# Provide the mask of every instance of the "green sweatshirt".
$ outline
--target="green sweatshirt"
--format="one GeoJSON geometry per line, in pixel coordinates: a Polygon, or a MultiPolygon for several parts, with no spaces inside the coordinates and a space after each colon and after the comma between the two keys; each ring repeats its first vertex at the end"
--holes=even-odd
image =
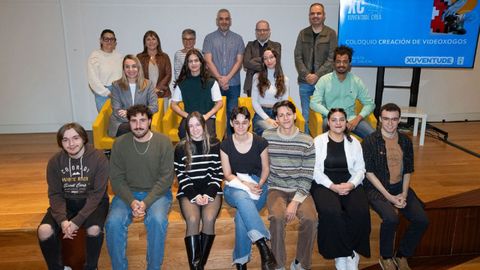
{"type": "Polygon", "coordinates": [[[147,208],[170,189],[173,182],[173,177],[174,173],[173,164],[174,150],[171,141],[163,134],[153,132],[153,135],[149,142],[142,143],[134,141],[132,132],[117,138],[112,148],[110,164],[110,176],[112,188],[115,194],[120,197],[123,201],[129,205],[135,199],[132,192],[148,192],[147,197],[143,200],[147,208]]]}

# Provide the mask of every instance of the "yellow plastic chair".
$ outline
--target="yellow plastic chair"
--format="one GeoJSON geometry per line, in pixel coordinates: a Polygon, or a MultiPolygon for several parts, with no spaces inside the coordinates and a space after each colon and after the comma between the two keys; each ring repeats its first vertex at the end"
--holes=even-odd
{"type": "MultiPolygon", "coordinates": [[[[97,149],[111,149],[113,145],[115,138],[108,136],[108,130],[110,117],[112,113],[111,100],[112,99],[108,99],[97,116],[92,126],[93,132],[94,147],[97,149]]],[[[161,121],[164,114],[164,103],[163,98],[158,98],[158,111],[152,117],[151,131],[162,132],[162,125],[161,121]]]]}
{"type": "MultiPolygon", "coordinates": [[[[296,107],[296,119],[295,124],[299,129],[300,131],[304,132],[305,128],[305,120],[302,114],[301,115],[301,110],[296,106],[291,97],[289,97],[289,99],[296,107]]],[[[240,97],[238,100],[238,106],[246,106],[249,111],[251,115],[252,120],[255,112],[253,108],[251,97],[240,97]]],[[[252,131],[253,126],[253,122],[249,127],[249,131],[252,131]]]]}
{"type": "MultiPolygon", "coordinates": [[[[170,106],[169,106],[164,116],[162,121],[163,131],[165,135],[169,137],[172,142],[178,142],[181,140],[178,136],[178,128],[182,119],[182,117],[173,111],[170,106]]],[[[226,98],[224,95],[222,98],[223,104],[222,108],[219,109],[215,115],[216,117],[215,126],[216,124],[216,134],[218,139],[222,140],[226,131],[226,126],[227,122],[226,117],[226,98]]],[[[184,106],[183,102],[179,102],[178,104],[183,111],[184,106]]]]}
{"type": "MultiPolygon", "coordinates": [[[[323,133],[323,127],[322,129],[323,122],[323,118],[320,112],[313,111],[310,107],[309,112],[310,110],[309,117],[309,127],[311,135],[314,138],[319,135],[323,133]]],[[[375,129],[377,126],[377,120],[372,112],[365,120],[375,129]]],[[[357,99],[355,103],[355,113],[357,114],[362,110],[363,106],[358,99],[357,99]]],[[[353,134],[354,136],[358,138],[358,137],[353,134]]]]}

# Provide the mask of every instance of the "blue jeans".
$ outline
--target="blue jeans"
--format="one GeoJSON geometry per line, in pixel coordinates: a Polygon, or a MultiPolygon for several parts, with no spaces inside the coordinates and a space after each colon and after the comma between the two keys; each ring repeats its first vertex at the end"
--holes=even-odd
{"type": "MultiPolygon", "coordinates": [[[[224,189],[224,197],[226,202],[232,207],[236,208],[235,220],[235,245],[233,253],[233,263],[245,264],[250,260],[252,244],[253,243],[262,238],[270,239],[270,234],[258,212],[266,205],[267,190],[267,186],[263,184],[262,193],[259,200],[252,200],[245,191],[227,186],[224,189]]],[[[252,177],[257,181],[260,179],[257,177],[252,177]]]]}
{"type": "MultiPolygon", "coordinates": [[[[107,99],[110,97],[108,96],[103,96],[96,94],[98,93],[92,92],[94,93],[96,106],[97,112],[100,112],[107,99]]],[[[104,86],[111,91],[112,91],[112,85],[108,86],[104,86]]]]}
{"type": "Polygon", "coordinates": [[[305,132],[306,134],[310,134],[309,127],[308,128],[309,118],[309,111],[310,97],[312,96],[315,89],[315,85],[313,85],[306,83],[299,83],[299,92],[301,103],[302,110],[302,114],[305,120],[305,132]]]}
{"type": "MultiPolygon", "coordinates": [[[[358,124],[354,130],[351,132],[358,136],[362,139],[369,135],[375,131],[373,127],[367,122],[363,119],[358,123],[358,124]]],[[[323,118],[323,120],[322,127],[324,132],[326,131],[328,126],[327,125],[328,120],[325,118],[323,118]]]]}
{"type": "MultiPolygon", "coordinates": [[[[168,214],[172,200],[172,195],[170,189],[166,194],[158,199],[146,210],[146,214],[144,218],[144,223],[146,227],[147,235],[147,270],[160,270],[163,262],[165,237],[168,225],[168,214]]],[[[128,227],[132,221],[132,211],[129,205],[128,205],[117,196],[115,196],[112,201],[110,211],[108,215],[105,228],[106,232],[107,247],[111,259],[112,269],[119,270],[128,270],[128,261],[126,256],[128,227]]],[[[148,192],[133,192],[134,197],[138,200],[142,200],[147,196],[148,192]]]]}
{"type": "MultiPolygon", "coordinates": [[[[227,135],[231,135],[232,134],[232,130],[229,124],[230,116],[233,109],[234,108],[238,106],[238,99],[240,95],[240,85],[237,85],[233,86],[229,86],[229,89],[225,91],[221,89],[222,96],[226,97],[227,123],[227,135]]],[[[221,139],[223,138],[218,138],[221,139]]]]}
{"type": "MultiPolygon", "coordinates": [[[[275,127],[271,125],[265,120],[256,113],[255,112],[253,119],[253,130],[257,135],[262,136],[264,130],[275,127]]],[[[273,109],[271,108],[263,108],[264,111],[270,118],[274,119],[273,116],[273,109]]]]}

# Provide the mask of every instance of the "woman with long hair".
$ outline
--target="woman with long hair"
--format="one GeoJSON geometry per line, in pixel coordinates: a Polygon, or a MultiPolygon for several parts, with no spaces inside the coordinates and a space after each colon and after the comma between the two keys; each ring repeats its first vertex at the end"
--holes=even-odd
{"type": "Polygon", "coordinates": [[[144,104],[151,110],[152,114],[158,111],[158,98],[154,91],[152,82],[144,78],[142,67],[138,58],[133,55],[125,55],[123,62],[123,70],[122,77],[112,84],[112,112],[109,124],[108,135],[112,137],[117,137],[129,132],[130,128],[127,117],[127,110],[131,105],[144,104]]]}
{"type": "Polygon", "coordinates": [[[262,57],[263,61],[263,70],[253,76],[252,93],[251,95],[252,103],[255,113],[253,120],[253,128],[255,133],[260,136],[262,135],[264,130],[266,129],[278,127],[275,117],[273,117],[273,105],[280,101],[288,99],[289,87],[288,78],[283,73],[278,52],[271,48],[267,48],[264,52],[262,57]]]}
{"type": "Polygon", "coordinates": [[[210,136],[208,129],[206,129],[206,123],[202,115],[197,112],[191,112],[186,119],[187,126],[186,133],[186,137],[175,147],[174,166],[175,171],[178,181],[178,189],[177,196],[182,214],[187,226],[186,231],[185,243],[189,262],[190,269],[203,269],[207,261],[215,236],[215,222],[222,204],[222,185],[223,175],[220,158],[220,142],[215,138],[210,136]]]}
{"type": "Polygon", "coordinates": [[[247,264],[251,257],[251,249],[252,243],[256,244],[259,250],[261,258],[262,269],[275,269],[276,263],[274,256],[267,242],[270,238],[270,234],[258,212],[265,206],[267,194],[267,186],[266,181],[269,174],[268,148],[268,142],[263,138],[247,131],[250,125],[250,113],[246,107],[233,108],[229,124],[233,127],[234,133],[223,141],[221,145],[221,159],[224,177],[227,182],[224,189],[225,199],[228,204],[236,209],[235,220],[235,245],[233,253],[233,261],[237,269],[247,269],[247,264]]]}
{"type": "Polygon", "coordinates": [[[95,97],[96,108],[99,113],[105,102],[111,95],[112,82],[120,78],[122,72],[121,65],[123,56],[115,50],[117,42],[114,31],[110,29],[105,29],[101,32],[100,39],[100,49],[94,50],[89,56],[87,64],[88,84],[95,97]]]}
{"type": "Polygon", "coordinates": [[[170,97],[171,93],[169,85],[171,80],[171,74],[172,72],[171,63],[168,55],[162,51],[160,38],[155,31],[149,30],[144,34],[143,43],[144,48],[141,53],[137,54],[144,72],[145,78],[150,80],[154,86],[155,93],[161,98],[170,97]]]}
{"type": "Polygon", "coordinates": [[[222,97],[219,86],[216,80],[212,78],[207,70],[206,63],[200,51],[196,49],[192,49],[187,52],[184,63],[179,76],[175,83],[175,89],[171,101],[171,109],[183,118],[178,130],[178,135],[180,139],[185,137],[186,124],[185,120],[189,113],[196,111],[202,114],[206,121],[207,127],[211,136],[216,136],[215,121],[215,113],[223,106],[222,97]],[[183,100],[184,110],[178,105],[183,100]]]}
{"type": "Polygon", "coordinates": [[[365,176],[365,165],[361,146],[358,140],[350,136],[347,127],[347,114],[342,108],[332,108],[329,112],[327,117],[329,130],[313,139],[316,150],[316,160],[314,170],[314,181],[311,188],[311,193],[315,203],[319,218],[317,239],[319,252],[326,259],[335,259],[335,265],[337,270],[357,270],[360,258],[359,254],[369,258],[370,254],[369,236],[370,232],[370,216],[368,202],[362,183],[365,176]]]}

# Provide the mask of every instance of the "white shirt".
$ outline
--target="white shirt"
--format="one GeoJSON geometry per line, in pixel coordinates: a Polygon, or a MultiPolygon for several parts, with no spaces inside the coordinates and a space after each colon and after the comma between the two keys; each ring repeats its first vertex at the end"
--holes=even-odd
{"type": "Polygon", "coordinates": [[[88,59],[87,66],[87,70],[88,82],[91,90],[97,94],[103,96],[108,96],[111,92],[104,86],[110,86],[112,82],[117,80],[121,78],[122,74],[123,56],[114,50],[112,53],[108,53],[99,49],[92,52],[88,59]]]}

